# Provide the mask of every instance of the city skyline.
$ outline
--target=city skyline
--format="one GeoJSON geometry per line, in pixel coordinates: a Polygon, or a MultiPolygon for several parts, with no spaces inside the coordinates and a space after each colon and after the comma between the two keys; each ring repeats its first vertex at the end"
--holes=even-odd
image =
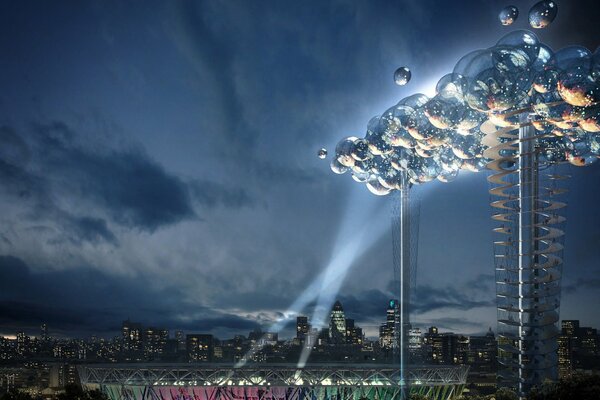
{"type": "MultiPolygon", "coordinates": [[[[110,339],[123,336],[123,326],[129,322],[150,329],[168,331],[170,338],[176,336],[179,331],[185,334],[208,334],[209,332],[190,330],[183,330],[167,326],[162,326],[151,322],[145,323],[127,318],[122,320],[118,329],[112,335],[104,336],[93,333],[88,336],[66,336],[53,334],[52,328],[42,321],[35,330],[22,330],[8,334],[0,334],[0,338],[15,340],[20,332],[30,337],[40,339],[49,338],[73,340],[96,338],[101,339],[110,339]]],[[[309,316],[299,314],[288,322],[289,327],[278,332],[270,332],[259,327],[250,331],[240,331],[235,333],[230,337],[219,338],[214,336],[218,339],[230,339],[240,335],[248,337],[248,333],[275,333],[280,339],[287,340],[301,337],[301,332],[299,324],[306,325],[302,332],[306,336],[315,332],[319,334],[325,333],[331,338],[330,327],[333,322],[332,316],[338,304],[343,308],[342,315],[350,311],[343,307],[339,299],[332,309],[327,319],[327,326],[320,329],[313,328],[309,316]]],[[[368,335],[363,332],[364,338],[370,340],[381,340],[382,333],[393,336],[393,331],[381,330],[386,326],[393,329],[395,318],[392,312],[392,302],[397,302],[397,299],[389,299],[381,314],[379,324],[370,326],[376,330],[377,335],[368,335]]],[[[495,328],[491,326],[488,329],[480,332],[470,333],[441,329],[445,333],[461,335],[484,335],[490,331],[495,333],[495,328]]],[[[425,330],[433,327],[439,329],[438,325],[427,325],[411,324],[411,329],[420,329],[425,330]]],[[[570,316],[561,317],[561,321],[581,321],[568,317],[570,316]]],[[[362,326],[351,318],[343,318],[351,321],[358,328],[362,330],[362,326]]],[[[584,325],[588,323],[584,321],[584,325]]]]}
{"type": "MultiPolygon", "coordinates": [[[[420,4],[315,4],[309,9],[294,3],[279,4],[266,11],[254,4],[217,6],[213,3],[156,4],[145,9],[126,3],[119,9],[86,2],[77,5],[25,3],[2,6],[3,53],[9,55],[1,64],[0,129],[0,200],[3,211],[0,232],[0,334],[35,328],[43,320],[59,332],[117,331],[124,317],[221,335],[273,325],[328,264],[334,248],[368,224],[381,227],[380,237],[356,259],[337,296],[359,326],[378,328],[373,315],[389,299],[392,261],[389,204],[331,174],[327,163],[315,157],[322,145],[332,152],[336,140],[347,133],[361,134],[368,118],[407,94],[428,89],[465,51],[493,44],[507,29],[496,22],[502,2],[474,2],[447,6],[431,1],[420,4]],[[399,65],[409,65],[414,77],[404,89],[394,85],[392,75],[399,65]],[[464,37],[465,26],[478,37],[464,37]]],[[[415,188],[421,202],[417,295],[412,321],[421,326],[434,325],[466,332],[483,332],[496,325],[490,209],[485,174],[463,174],[452,185],[415,188]]],[[[589,182],[598,182],[600,166],[594,165],[570,174],[562,313],[600,327],[600,316],[591,305],[598,296],[600,217],[594,211],[600,200],[600,191],[589,182]]],[[[562,3],[559,19],[539,35],[555,49],[572,43],[597,48],[598,28],[582,17],[595,9],[592,1],[562,3]]],[[[522,18],[510,29],[526,27],[522,18]]],[[[515,2],[524,11],[528,2],[515,2]]],[[[311,315],[314,301],[304,311],[311,315]]]]}

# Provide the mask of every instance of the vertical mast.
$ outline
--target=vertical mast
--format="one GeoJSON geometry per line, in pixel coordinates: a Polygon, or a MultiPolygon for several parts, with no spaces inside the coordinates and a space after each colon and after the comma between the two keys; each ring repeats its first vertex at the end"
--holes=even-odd
{"type": "Polygon", "coordinates": [[[411,263],[411,217],[410,184],[406,173],[402,171],[401,186],[398,199],[394,199],[392,222],[393,255],[394,273],[394,291],[399,297],[400,303],[398,309],[399,317],[395,319],[395,342],[393,346],[394,356],[394,362],[398,364],[400,369],[401,399],[408,399],[408,384],[405,374],[405,369],[408,362],[408,330],[410,326],[410,313],[411,263]]]}

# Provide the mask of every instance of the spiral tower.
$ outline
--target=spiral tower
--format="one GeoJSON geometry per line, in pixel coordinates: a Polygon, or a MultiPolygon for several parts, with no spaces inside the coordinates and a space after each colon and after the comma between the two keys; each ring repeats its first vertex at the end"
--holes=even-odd
{"type": "Polygon", "coordinates": [[[535,130],[525,113],[521,113],[517,124],[496,131],[488,135],[486,139],[490,148],[486,150],[486,156],[493,160],[488,165],[492,172],[488,179],[491,185],[493,220],[497,222],[494,245],[497,297],[499,359],[498,385],[515,389],[520,396],[527,394],[533,386],[539,386],[546,380],[556,380],[558,371],[557,345],[562,265],[564,215],[559,215],[567,204],[555,199],[567,191],[559,184],[568,177],[556,174],[554,169],[540,161],[540,142],[546,136],[535,130]]]}
{"type": "Polygon", "coordinates": [[[592,164],[600,159],[600,48],[594,52],[581,46],[570,46],[555,52],[530,31],[513,31],[504,36],[492,47],[470,52],[459,60],[452,71],[439,79],[434,97],[418,93],[406,97],[369,121],[364,138],[350,136],[338,141],[330,166],[335,174],[350,173],[354,181],[364,184],[371,193],[381,196],[405,189],[406,177],[412,185],[427,184],[432,181],[451,182],[462,171],[480,171],[490,167],[493,173],[489,178],[495,222],[495,264],[497,289],[500,371],[498,377],[499,385],[515,389],[522,398],[547,379],[555,380],[557,373],[557,347],[564,218],[560,213],[566,204],[558,197],[566,191],[559,186],[565,177],[552,173],[560,163],[582,167],[592,164]]]}

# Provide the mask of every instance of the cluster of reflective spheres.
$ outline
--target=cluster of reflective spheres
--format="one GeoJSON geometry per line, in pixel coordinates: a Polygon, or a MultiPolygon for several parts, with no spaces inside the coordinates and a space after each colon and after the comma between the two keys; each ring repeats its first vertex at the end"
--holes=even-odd
{"type": "MultiPolygon", "coordinates": [[[[528,17],[530,26],[536,29],[541,29],[547,27],[556,18],[558,11],[557,4],[551,0],[542,0],[531,7],[528,17]]],[[[501,10],[498,17],[502,25],[511,25],[517,20],[519,13],[517,6],[510,5],[501,10]]]]}
{"type": "Polygon", "coordinates": [[[496,129],[518,125],[520,116],[526,113],[538,135],[539,161],[546,164],[568,162],[580,166],[594,162],[600,154],[600,49],[592,53],[587,48],[576,46],[568,47],[554,53],[548,46],[541,44],[535,34],[528,31],[515,31],[502,38],[494,47],[471,52],[458,61],[453,71],[440,79],[436,87],[436,96],[429,98],[422,94],[415,94],[405,98],[382,114],[370,119],[365,138],[347,137],[338,142],[330,167],[338,175],[350,171],[354,180],[365,183],[372,193],[383,195],[411,184],[421,184],[435,179],[445,182],[453,180],[460,170],[479,171],[491,160],[484,158],[483,134],[481,127],[483,123],[496,129]]]}

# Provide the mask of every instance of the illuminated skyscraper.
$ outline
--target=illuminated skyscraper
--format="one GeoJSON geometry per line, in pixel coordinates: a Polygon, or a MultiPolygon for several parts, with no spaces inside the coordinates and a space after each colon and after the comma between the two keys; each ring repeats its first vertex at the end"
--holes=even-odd
{"type": "Polygon", "coordinates": [[[329,329],[329,337],[332,343],[337,344],[341,344],[345,343],[346,331],[346,321],[345,316],[342,305],[339,301],[336,301],[331,312],[330,318],[329,329]]]}
{"type": "Polygon", "coordinates": [[[391,299],[388,304],[386,315],[386,322],[381,325],[379,334],[380,346],[385,349],[397,349],[400,344],[399,338],[400,332],[400,308],[398,300],[394,299],[391,299]]]}

